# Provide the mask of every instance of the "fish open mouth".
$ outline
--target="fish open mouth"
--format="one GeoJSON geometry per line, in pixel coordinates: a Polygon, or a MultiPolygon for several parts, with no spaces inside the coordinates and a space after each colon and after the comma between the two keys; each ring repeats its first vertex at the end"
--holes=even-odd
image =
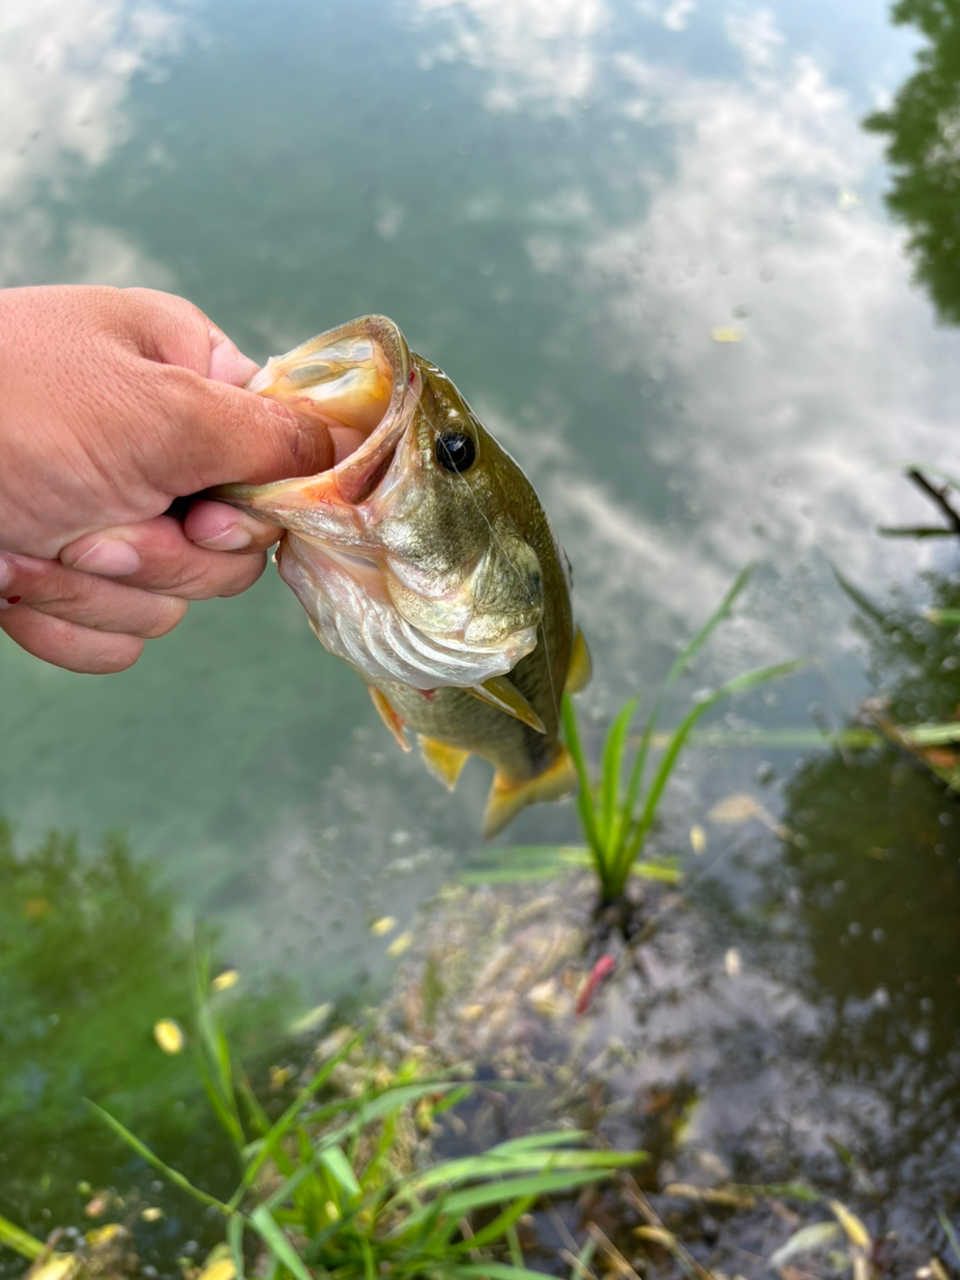
{"type": "Polygon", "coordinates": [[[402,413],[403,401],[410,399],[411,363],[409,350],[397,326],[385,316],[367,316],[308,341],[284,356],[272,358],[248,384],[248,389],[290,405],[302,415],[314,418],[328,430],[334,444],[334,466],[329,470],[343,499],[355,505],[365,500],[376,488],[388,469],[407,415],[402,413]]]}
{"type": "Polygon", "coordinates": [[[301,417],[311,418],[329,432],[334,445],[334,466],[311,477],[297,477],[261,486],[222,485],[212,496],[234,503],[267,520],[278,505],[287,511],[322,503],[362,504],[374,493],[389,469],[397,447],[420,395],[420,375],[402,335],[394,322],[383,316],[366,316],[312,339],[287,354],[270,359],[246,386],[250,390],[293,407],[301,417]]]}

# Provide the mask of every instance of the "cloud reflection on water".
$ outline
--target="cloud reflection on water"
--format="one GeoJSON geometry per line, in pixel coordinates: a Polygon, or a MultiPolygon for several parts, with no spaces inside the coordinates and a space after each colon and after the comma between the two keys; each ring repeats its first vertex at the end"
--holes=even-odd
{"type": "MultiPolygon", "coordinates": [[[[895,469],[904,458],[941,459],[960,410],[960,398],[948,368],[957,356],[957,335],[937,329],[926,297],[912,286],[901,235],[870,197],[878,178],[878,146],[863,130],[850,97],[830,81],[816,58],[791,52],[768,11],[729,15],[724,28],[742,69],[730,77],[696,74],[628,52],[610,52],[601,74],[620,77],[625,87],[613,110],[627,126],[618,181],[633,188],[638,217],[605,222],[603,199],[581,193],[580,236],[557,234],[555,216],[541,216],[527,246],[534,269],[569,276],[580,309],[602,336],[602,358],[615,373],[639,370],[661,388],[669,428],[656,432],[628,420],[621,429],[643,434],[645,453],[684,489],[691,518],[668,525],[623,495],[625,486],[583,471],[583,445],[567,432],[572,454],[551,479],[549,501],[560,522],[576,529],[580,595],[589,611],[613,598],[630,590],[670,618],[695,622],[749,557],[769,558],[786,574],[817,550],[860,579],[885,583],[936,557],[935,549],[885,542],[873,535],[876,525],[916,521],[919,503],[895,469]],[[657,171],[638,129],[669,139],[668,161],[657,171]]],[[[796,633],[796,622],[779,617],[752,637],[759,657],[796,633]]]]}
{"type": "Polygon", "coordinates": [[[533,107],[566,110],[587,97],[597,72],[594,37],[604,22],[607,10],[603,0],[451,0],[416,0],[415,11],[419,20],[430,27],[430,38],[420,60],[425,68],[438,61],[462,61],[489,76],[484,105],[495,111],[512,111],[533,107]]]}
{"type": "Polygon", "coordinates": [[[133,0],[9,0],[0,19],[0,216],[4,224],[3,248],[0,252],[0,285],[27,284],[48,279],[171,287],[172,273],[143,252],[117,229],[69,217],[70,203],[76,179],[104,164],[131,135],[132,127],[124,108],[132,78],[156,69],[158,60],[177,51],[182,39],[183,19],[161,5],[133,0]]]}

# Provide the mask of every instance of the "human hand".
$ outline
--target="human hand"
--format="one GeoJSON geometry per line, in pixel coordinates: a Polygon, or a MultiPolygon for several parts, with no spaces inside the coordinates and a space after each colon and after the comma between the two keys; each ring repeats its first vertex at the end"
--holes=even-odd
{"type": "Polygon", "coordinates": [[[338,432],[240,388],[258,368],[197,308],[182,298],[150,290],[71,286],[0,289],[0,629],[35,656],[75,671],[100,673],[123,670],[137,661],[146,639],[167,633],[182,620],[190,600],[237,594],[256,582],[266,563],[265,551],[282,532],[220,503],[194,501],[183,523],[165,513],[173,501],[230,481],[258,483],[321,471],[336,461],[338,432]]]}

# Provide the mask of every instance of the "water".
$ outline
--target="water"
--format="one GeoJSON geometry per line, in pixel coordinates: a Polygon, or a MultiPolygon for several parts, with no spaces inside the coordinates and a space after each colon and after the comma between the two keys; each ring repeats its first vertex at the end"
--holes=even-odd
{"type": "MultiPolygon", "coordinates": [[[[892,182],[880,137],[861,128],[912,71],[917,40],[877,3],[747,6],[674,0],[364,0],[348,5],[159,4],[120,0],[10,2],[6,9],[0,157],[0,280],[7,284],[61,280],[150,285],[188,295],[258,360],[365,310],[393,315],[415,347],[444,368],[532,477],[575,564],[577,606],[598,672],[585,704],[597,724],[631,691],[648,688],[748,559],[761,562],[736,618],[717,634],[685,693],[750,666],[810,654],[817,665],[774,691],[736,704],[736,716],[769,727],[840,726],[869,688],[870,649],[830,566],[882,603],[896,587],[916,606],[927,597],[919,572],[952,573],[956,554],[942,543],[879,539],[876,525],[930,523],[932,510],[897,470],[905,458],[948,467],[958,408],[958,333],[942,323],[882,199],[892,182]]],[[[406,928],[419,905],[475,847],[487,773],[474,763],[452,800],[383,734],[363,689],[317,646],[292,595],[271,573],[243,598],[198,605],[127,674],[97,680],[48,669],[7,644],[0,649],[0,806],[26,849],[50,829],[77,830],[89,858],[106,830],[120,830],[171,898],[175,920],[219,929],[222,953],[264,984],[282,971],[301,1006],[381,982],[390,965],[368,924],[389,912],[406,928]]],[[[797,753],[716,752],[692,756],[674,794],[669,825],[675,844],[716,799],[772,775],[764,803],[778,812],[801,785],[826,798],[832,784],[797,753]]],[[[572,839],[573,809],[559,806],[524,814],[509,840],[572,839]]],[[[48,1063],[45,1087],[61,1098],[78,1086],[80,1049],[61,1049],[74,1075],[48,1063]]],[[[732,863],[719,874],[737,913],[753,904],[753,882],[732,863]]],[[[6,1209],[39,1219],[43,1160],[6,1209]]],[[[946,314],[954,275],[949,250],[926,273],[946,314]]],[[[150,1052],[149,1025],[175,998],[171,988],[143,1010],[140,1047],[150,1052]]],[[[34,1016],[57,1016],[57,994],[40,987],[34,1016]]],[[[947,942],[928,972],[953,973],[957,960],[947,942]]],[[[912,690],[903,709],[924,720],[929,695],[912,690]]],[[[781,871],[788,859],[771,835],[764,856],[781,871]]],[[[0,1144],[16,1162],[28,1134],[0,1144]]],[[[85,990],[105,1002],[102,975],[85,990]]],[[[881,684],[900,678],[880,662],[881,684]]]]}

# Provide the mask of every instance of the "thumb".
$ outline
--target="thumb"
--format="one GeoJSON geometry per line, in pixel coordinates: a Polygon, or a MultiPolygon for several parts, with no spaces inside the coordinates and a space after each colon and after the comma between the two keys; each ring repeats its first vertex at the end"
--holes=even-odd
{"type": "MultiPolygon", "coordinates": [[[[214,486],[234,482],[257,484],[312,474],[328,469],[335,462],[334,445],[328,426],[322,419],[223,381],[214,381],[177,366],[154,366],[154,376],[163,384],[159,394],[176,423],[165,451],[149,460],[148,469],[154,471],[152,479],[157,488],[182,497],[214,486]]],[[[240,371],[234,357],[227,354],[220,371],[240,371]]]]}

